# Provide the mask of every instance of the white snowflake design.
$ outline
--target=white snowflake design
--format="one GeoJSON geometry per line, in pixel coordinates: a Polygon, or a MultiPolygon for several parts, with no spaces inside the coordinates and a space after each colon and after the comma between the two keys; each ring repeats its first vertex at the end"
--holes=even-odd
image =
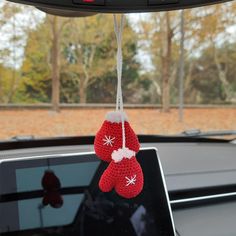
{"type": "Polygon", "coordinates": [[[128,186],[132,184],[133,185],[137,184],[136,183],[136,175],[132,176],[130,177],[132,178],[125,177],[126,181],[126,186],[128,186]]]}
{"type": "Polygon", "coordinates": [[[115,137],[111,138],[113,137],[105,135],[105,138],[103,139],[104,143],[103,145],[110,146],[112,147],[115,139],[115,137]]]}

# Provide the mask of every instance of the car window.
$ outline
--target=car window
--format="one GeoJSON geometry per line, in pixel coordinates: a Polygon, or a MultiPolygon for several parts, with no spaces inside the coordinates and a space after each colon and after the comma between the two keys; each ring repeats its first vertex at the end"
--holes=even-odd
{"type": "MultiPolygon", "coordinates": [[[[103,121],[107,111],[114,110],[116,93],[116,41],[114,31],[112,14],[100,14],[83,18],[74,18],[60,17],[46,14],[32,7],[1,1],[0,26],[0,140],[71,136],[95,135],[103,121]]],[[[126,111],[134,129],[139,134],[174,135],[193,130],[197,133],[213,131],[217,133],[236,130],[236,95],[235,64],[236,60],[235,47],[236,41],[235,14],[236,2],[232,2],[177,11],[126,15],[123,42],[123,92],[126,111]]],[[[234,139],[229,133],[222,138],[234,139]]]]}

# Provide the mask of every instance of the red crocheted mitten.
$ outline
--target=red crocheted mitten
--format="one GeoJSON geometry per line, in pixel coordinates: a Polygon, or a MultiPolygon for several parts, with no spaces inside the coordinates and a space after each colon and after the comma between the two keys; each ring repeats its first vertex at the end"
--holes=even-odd
{"type": "Polygon", "coordinates": [[[112,161],[104,172],[100,179],[99,184],[100,189],[104,192],[108,192],[115,188],[115,191],[121,196],[125,198],[131,198],[135,197],[142,191],[144,182],[143,173],[140,165],[137,160],[135,156],[135,152],[132,151],[127,148],[123,149],[120,149],[112,153],[112,161]]]}
{"type": "Polygon", "coordinates": [[[54,208],[60,208],[63,204],[63,199],[59,192],[60,191],[48,191],[50,192],[45,192],[45,194],[42,201],[42,204],[45,206],[49,205],[54,208]]]}
{"type": "Polygon", "coordinates": [[[46,170],[42,179],[41,183],[44,190],[49,191],[60,189],[61,186],[59,178],[56,176],[52,170],[46,170]]]}
{"type": "Polygon", "coordinates": [[[106,118],[102,126],[96,135],[94,145],[95,152],[96,154],[101,160],[109,162],[112,161],[111,156],[113,151],[122,148],[122,121],[121,119],[123,114],[124,119],[126,143],[126,147],[132,150],[136,153],[139,151],[140,145],[137,136],[134,132],[129,123],[127,120],[127,116],[119,111],[117,112],[111,112],[107,113],[106,118]]]}

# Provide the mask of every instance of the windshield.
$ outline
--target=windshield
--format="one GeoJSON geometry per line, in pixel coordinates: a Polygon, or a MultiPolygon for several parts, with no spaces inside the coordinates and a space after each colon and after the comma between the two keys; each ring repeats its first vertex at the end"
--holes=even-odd
{"type": "MultiPolygon", "coordinates": [[[[116,95],[116,52],[117,48],[112,15],[102,14],[84,18],[68,18],[49,15],[31,7],[1,1],[0,27],[0,140],[10,139],[14,137],[32,138],[95,135],[102,123],[107,112],[114,110],[116,95]]],[[[176,135],[185,131],[198,130],[197,133],[205,132],[236,131],[236,2],[215,5],[179,11],[126,15],[123,40],[123,77],[122,81],[125,109],[133,128],[137,134],[168,135],[176,135]]]]}

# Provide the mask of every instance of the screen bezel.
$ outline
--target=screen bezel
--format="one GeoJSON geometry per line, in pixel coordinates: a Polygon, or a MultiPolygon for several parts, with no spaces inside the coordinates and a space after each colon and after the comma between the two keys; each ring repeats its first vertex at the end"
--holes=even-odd
{"type": "MultiPolygon", "coordinates": [[[[47,155],[40,155],[29,157],[12,158],[8,159],[1,159],[0,162],[0,166],[2,166],[2,164],[5,164],[17,161],[25,161],[29,160],[30,161],[35,160],[39,160],[51,158],[62,158],[69,157],[82,156],[95,155],[95,153],[93,152],[81,152],[77,153],[73,152],[74,153],[53,154],[47,155]]],[[[172,226],[171,228],[173,232],[173,235],[177,235],[175,233],[175,229],[173,217],[171,207],[168,193],[163,170],[159,156],[157,148],[153,147],[149,147],[147,148],[141,148],[142,151],[146,151],[144,150],[150,151],[154,151],[156,155],[158,166],[160,170],[160,175],[162,179],[162,183],[164,188],[165,198],[168,208],[171,225],[172,226]]],[[[88,162],[88,160],[85,160],[85,162],[88,162]]]]}

